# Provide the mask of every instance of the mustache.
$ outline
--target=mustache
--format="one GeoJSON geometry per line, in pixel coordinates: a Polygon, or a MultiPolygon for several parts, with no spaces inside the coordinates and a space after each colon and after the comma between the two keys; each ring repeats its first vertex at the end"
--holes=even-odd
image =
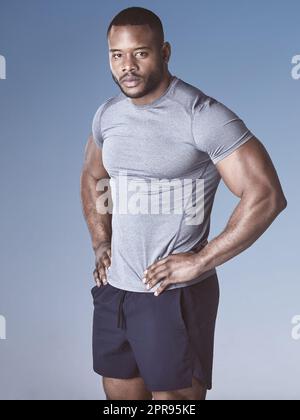
{"type": "Polygon", "coordinates": [[[142,77],[133,73],[129,73],[131,74],[128,74],[122,77],[120,81],[123,82],[121,81],[128,80],[137,80],[141,78],[142,77]]]}

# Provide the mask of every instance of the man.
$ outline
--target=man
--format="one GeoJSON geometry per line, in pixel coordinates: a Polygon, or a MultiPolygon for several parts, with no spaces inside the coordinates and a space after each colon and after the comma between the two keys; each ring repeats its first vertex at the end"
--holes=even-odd
{"type": "Polygon", "coordinates": [[[94,300],[93,349],[94,371],[103,376],[103,384],[107,399],[168,399],[205,399],[207,390],[211,388],[215,320],[217,315],[219,292],[216,267],[236,256],[256,241],[285,207],[287,203],[270,157],[262,144],[248,129],[240,118],[224,105],[169,72],[170,44],[164,41],[164,34],[160,19],[150,11],[136,6],[122,11],[112,20],[107,32],[111,74],[121,93],[103,102],[94,116],[91,135],[87,142],[81,180],[81,192],[84,214],[91,234],[96,266],[94,273],[96,285],[92,290],[94,300]],[[221,179],[240,200],[223,231],[208,243],[210,216],[216,190],[221,179]],[[170,192],[167,200],[164,192],[170,192]]]}

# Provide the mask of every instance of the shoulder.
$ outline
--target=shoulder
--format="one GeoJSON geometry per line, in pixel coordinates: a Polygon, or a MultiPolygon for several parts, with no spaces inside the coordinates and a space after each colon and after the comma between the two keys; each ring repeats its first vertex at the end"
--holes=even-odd
{"type": "Polygon", "coordinates": [[[230,109],[220,101],[214,97],[210,96],[197,87],[186,82],[181,79],[179,79],[173,94],[173,99],[182,105],[183,108],[190,114],[192,118],[197,117],[197,119],[202,118],[200,119],[225,120],[229,117],[233,117],[234,115],[231,109],[230,109]]]}
{"type": "Polygon", "coordinates": [[[182,106],[191,116],[195,113],[195,111],[205,105],[211,98],[201,90],[197,87],[190,84],[178,78],[177,82],[176,87],[173,92],[172,99],[182,106]]]}
{"type": "Polygon", "coordinates": [[[119,94],[114,96],[110,97],[103,102],[97,109],[94,115],[94,122],[100,122],[101,119],[103,115],[107,110],[112,109],[115,105],[123,100],[124,100],[124,94],[123,96],[120,92],[119,94]]]}

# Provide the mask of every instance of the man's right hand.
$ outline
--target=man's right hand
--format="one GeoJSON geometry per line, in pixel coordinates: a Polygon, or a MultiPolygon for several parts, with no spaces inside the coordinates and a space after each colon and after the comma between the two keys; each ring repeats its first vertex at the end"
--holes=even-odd
{"type": "Polygon", "coordinates": [[[111,242],[109,241],[107,242],[102,242],[99,246],[95,251],[95,267],[96,267],[93,272],[94,279],[98,288],[102,285],[106,285],[107,283],[106,270],[111,264],[111,242]]]}

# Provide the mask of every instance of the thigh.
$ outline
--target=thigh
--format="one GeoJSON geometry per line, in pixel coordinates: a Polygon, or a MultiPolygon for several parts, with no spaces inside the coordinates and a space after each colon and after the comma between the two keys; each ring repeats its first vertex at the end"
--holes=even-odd
{"type": "Polygon", "coordinates": [[[95,372],[104,377],[120,379],[128,379],[140,376],[139,370],[131,347],[126,337],[124,329],[118,328],[118,312],[120,300],[122,294],[122,290],[115,288],[109,284],[99,287],[95,286],[92,290],[94,304],[93,327],[93,340],[92,344],[93,352],[93,367],[95,372]]]}
{"type": "Polygon", "coordinates": [[[136,361],[141,375],[145,381],[147,388],[151,391],[164,391],[180,389],[192,386],[192,367],[189,341],[179,308],[180,292],[178,288],[166,291],[157,297],[152,293],[140,293],[128,296],[125,307],[126,316],[127,334],[128,340],[134,352],[136,361]]]}
{"type": "Polygon", "coordinates": [[[152,400],[152,394],[147,388],[144,381],[141,377],[136,377],[128,379],[121,379],[115,378],[103,377],[102,381],[107,400],[152,400]]]}
{"type": "Polygon", "coordinates": [[[211,379],[213,352],[214,330],[216,315],[218,306],[219,292],[217,275],[213,275],[199,284],[167,290],[157,297],[150,293],[141,293],[128,296],[126,303],[127,337],[134,352],[136,361],[141,375],[145,381],[147,388],[153,392],[167,392],[185,389],[185,394],[187,389],[199,388],[198,383],[204,384],[201,389],[211,389],[211,379]]]}
{"type": "Polygon", "coordinates": [[[185,325],[187,334],[189,339],[191,355],[193,367],[193,374],[200,382],[205,384],[209,391],[212,387],[213,356],[214,350],[215,324],[217,316],[219,301],[219,284],[217,274],[214,274],[203,281],[187,287],[183,288],[181,292],[181,300],[180,304],[182,317],[185,325]]]}
{"type": "Polygon", "coordinates": [[[206,386],[197,379],[198,378],[192,377],[192,386],[188,388],[180,389],[172,391],[152,392],[153,398],[155,400],[205,400],[206,398],[207,390],[206,386]]]}

